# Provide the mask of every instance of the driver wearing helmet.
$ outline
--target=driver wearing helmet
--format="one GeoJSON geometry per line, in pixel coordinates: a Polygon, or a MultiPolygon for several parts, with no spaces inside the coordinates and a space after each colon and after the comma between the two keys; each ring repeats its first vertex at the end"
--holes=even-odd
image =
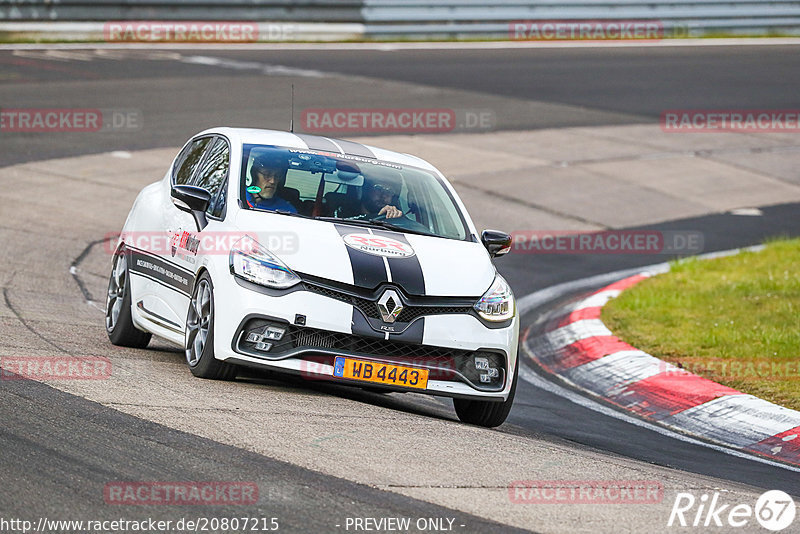
{"type": "Polygon", "coordinates": [[[293,213],[297,212],[296,208],[288,201],[275,195],[279,188],[285,184],[288,167],[287,162],[279,157],[267,154],[263,154],[255,157],[250,170],[251,184],[246,187],[246,201],[250,207],[259,209],[275,211],[279,210],[293,213]]]}
{"type": "Polygon", "coordinates": [[[391,204],[395,196],[399,195],[399,187],[391,181],[372,178],[366,178],[363,187],[361,201],[359,207],[360,215],[351,218],[366,219],[374,219],[380,216],[385,216],[386,219],[392,219],[404,216],[402,210],[391,204]]]}

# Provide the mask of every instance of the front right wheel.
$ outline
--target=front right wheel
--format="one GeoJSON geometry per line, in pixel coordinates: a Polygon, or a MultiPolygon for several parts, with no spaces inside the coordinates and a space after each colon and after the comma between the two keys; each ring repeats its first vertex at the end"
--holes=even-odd
{"type": "Polygon", "coordinates": [[[506,419],[511,409],[513,402],[518,379],[518,371],[520,363],[517,360],[515,368],[512,385],[507,400],[502,402],[496,402],[454,398],[453,402],[456,413],[460,421],[469,424],[491,428],[501,425],[506,419]]]}

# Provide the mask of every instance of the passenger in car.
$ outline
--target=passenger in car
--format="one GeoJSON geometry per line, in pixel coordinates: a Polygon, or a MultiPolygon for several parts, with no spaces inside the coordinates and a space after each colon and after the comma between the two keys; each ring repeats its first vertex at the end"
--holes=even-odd
{"type": "Polygon", "coordinates": [[[402,210],[391,204],[399,193],[399,189],[392,182],[370,179],[366,179],[364,183],[359,210],[361,214],[348,218],[357,219],[374,219],[380,216],[384,216],[388,219],[398,218],[404,215],[402,210]]]}

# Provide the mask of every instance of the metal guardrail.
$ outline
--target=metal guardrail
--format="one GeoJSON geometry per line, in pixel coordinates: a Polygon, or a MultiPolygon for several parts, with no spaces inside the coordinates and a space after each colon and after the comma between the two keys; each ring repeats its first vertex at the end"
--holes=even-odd
{"type": "Polygon", "coordinates": [[[488,3],[483,0],[0,0],[0,24],[13,22],[141,20],[234,20],[260,22],[346,23],[363,25],[363,36],[370,39],[411,38],[509,38],[511,23],[515,21],[586,21],[643,20],[656,21],[678,36],[695,36],[714,32],[767,34],[771,33],[800,34],[800,0],[504,0],[488,3]]]}
{"type": "Polygon", "coordinates": [[[363,0],[54,0],[0,0],[0,21],[97,21],[120,20],[198,20],[277,21],[306,22],[362,22],[363,0]]]}
{"type": "Polygon", "coordinates": [[[413,35],[508,38],[512,21],[579,21],[646,20],[657,21],[667,30],[679,36],[696,36],[711,32],[800,34],[800,0],[515,0],[500,0],[490,4],[477,0],[365,0],[363,12],[367,35],[378,37],[413,35]]]}

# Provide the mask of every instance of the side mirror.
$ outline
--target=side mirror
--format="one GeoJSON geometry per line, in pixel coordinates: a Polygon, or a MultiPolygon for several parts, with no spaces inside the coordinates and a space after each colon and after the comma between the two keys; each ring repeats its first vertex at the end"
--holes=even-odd
{"type": "Polygon", "coordinates": [[[198,187],[187,185],[173,185],[171,191],[171,195],[173,203],[178,209],[192,214],[197,225],[198,231],[202,231],[208,223],[205,214],[211,200],[211,194],[206,190],[198,187]]]}
{"type": "Polygon", "coordinates": [[[512,242],[512,237],[506,233],[494,230],[484,230],[481,235],[481,241],[492,257],[502,256],[506,254],[510,251],[512,242]]]}

